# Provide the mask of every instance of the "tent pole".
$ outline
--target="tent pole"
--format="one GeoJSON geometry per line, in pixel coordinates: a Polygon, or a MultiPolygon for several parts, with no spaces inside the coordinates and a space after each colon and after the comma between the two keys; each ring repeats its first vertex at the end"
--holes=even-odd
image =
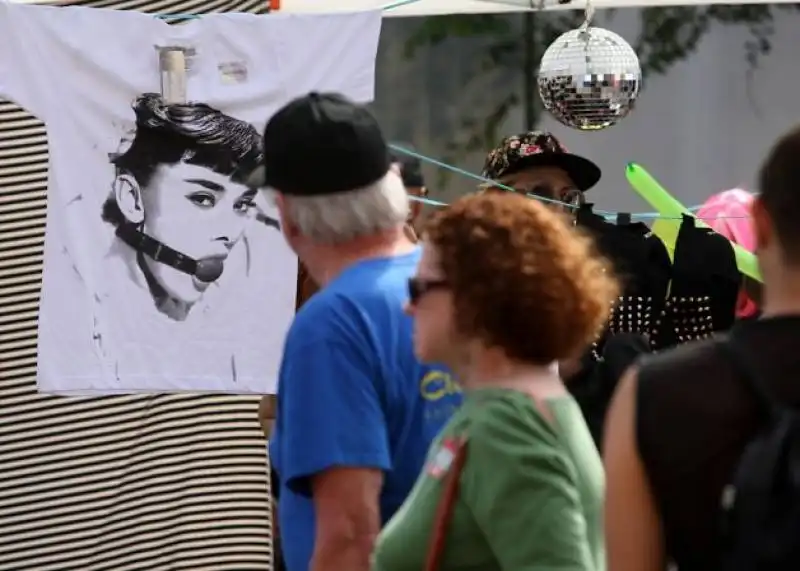
{"type": "Polygon", "coordinates": [[[538,114],[536,80],[536,71],[538,67],[538,53],[536,42],[536,24],[533,11],[524,12],[523,49],[524,56],[523,63],[523,105],[525,126],[527,130],[534,130],[538,121],[538,114]]]}

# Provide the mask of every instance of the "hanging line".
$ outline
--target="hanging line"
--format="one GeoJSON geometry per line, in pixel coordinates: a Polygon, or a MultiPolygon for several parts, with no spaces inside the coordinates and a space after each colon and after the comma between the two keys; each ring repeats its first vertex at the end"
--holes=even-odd
{"type": "Polygon", "coordinates": [[[384,11],[388,11],[405,6],[409,5],[414,4],[421,0],[399,0],[392,3],[386,5],[381,8],[384,11]]]}
{"type": "MultiPolygon", "coordinates": [[[[491,186],[510,192],[518,192],[514,189],[500,182],[471,172],[397,145],[389,144],[390,148],[398,152],[435,166],[491,186]]],[[[658,219],[677,220],[682,220],[682,217],[663,216],[656,212],[631,213],[632,218],[640,220],[654,220],[658,219]]],[[[549,198],[527,193],[527,197],[538,200],[545,203],[557,205],[566,208],[577,209],[581,206],[549,198]]],[[[446,206],[449,204],[423,197],[411,196],[412,201],[439,207],[446,206]]],[[[620,211],[595,210],[594,213],[603,217],[609,221],[615,221],[620,211]]],[[[749,219],[749,216],[719,216],[715,217],[704,217],[703,220],[729,219],[749,219]]],[[[702,206],[694,206],[687,209],[691,212],[697,210],[702,206]]]]}
{"type": "MultiPolygon", "coordinates": [[[[509,192],[517,192],[515,189],[497,181],[476,174],[408,149],[395,145],[388,145],[394,150],[422,161],[460,175],[509,192]]],[[[673,217],[663,216],[656,212],[640,212],[638,213],[630,213],[631,219],[642,220],[651,220],[664,219],[681,220],[683,217],[673,217]]],[[[177,20],[182,19],[191,20],[198,19],[207,14],[202,15],[189,13],[154,14],[154,17],[164,20],[177,20]]],[[[580,206],[553,199],[532,194],[526,193],[527,197],[565,208],[574,209],[580,208],[580,206]]],[[[380,10],[387,11],[416,3],[422,0],[398,0],[382,7],[380,10]]],[[[410,196],[411,200],[432,206],[439,207],[447,206],[447,203],[422,197],[410,196]]],[[[609,221],[614,221],[621,212],[602,210],[594,210],[595,214],[603,217],[609,221]]],[[[749,216],[720,216],[716,217],[704,218],[704,220],[729,219],[749,219],[749,216]]],[[[696,211],[701,206],[697,206],[687,209],[691,212],[696,211]]],[[[586,17],[588,22],[591,17],[591,12],[587,12],[586,17]]]]}
{"type": "MultiPolygon", "coordinates": [[[[515,189],[497,181],[484,177],[454,166],[437,160],[397,145],[391,144],[388,146],[396,151],[429,163],[441,168],[461,175],[506,191],[517,192],[515,189]]],[[[558,200],[527,193],[526,196],[537,199],[543,202],[571,208],[578,208],[579,206],[563,202],[558,200]]]]}

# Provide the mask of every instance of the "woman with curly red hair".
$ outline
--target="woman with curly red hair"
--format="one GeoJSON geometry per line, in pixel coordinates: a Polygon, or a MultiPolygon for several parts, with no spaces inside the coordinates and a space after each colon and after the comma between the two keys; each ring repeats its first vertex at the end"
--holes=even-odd
{"type": "Polygon", "coordinates": [[[581,353],[603,326],[619,289],[604,260],[595,254],[589,240],[574,229],[562,215],[520,195],[488,193],[466,197],[432,216],[423,239],[423,255],[415,277],[410,280],[408,313],[415,319],[415,350],[421,360],[445,363],[456,373],[466,394],[465,402],[433,444],[427,465],[406,503],[385,528],[378,541],[373,566],[375,571],[569,569],[573,571],[597,571],[605,569],[602,511],[604,479],[601,461],[579,408],[562,383],[555,363],[581,353]]]}

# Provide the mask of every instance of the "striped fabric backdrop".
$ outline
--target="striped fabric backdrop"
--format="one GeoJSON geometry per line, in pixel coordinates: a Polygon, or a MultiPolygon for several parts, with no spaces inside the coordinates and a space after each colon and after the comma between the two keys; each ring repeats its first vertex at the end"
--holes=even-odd
{"type": "MultiPolygon", "coordinates": [[[[36,391],[36,334],[44,236],[48,155],[45,125],[15,105],[0,100],[0,571],[53,571],[266,570],[271,567],[270,521],[265,443],[257,422],[257,397],[182,395],[136,396],[83,399],[39,396],[36,391]]],[[[266,0],[94,0],[68,4],[134,10],[163,14],[197,14],[227,11],[265,12],[266,0]]]]}

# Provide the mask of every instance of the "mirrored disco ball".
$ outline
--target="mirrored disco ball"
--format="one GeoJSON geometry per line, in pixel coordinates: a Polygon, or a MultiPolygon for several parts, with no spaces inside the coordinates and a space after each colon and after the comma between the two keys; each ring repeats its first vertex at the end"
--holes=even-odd
{"type": "Polygon", "coordinates": [[[613,125],[626,116],[633,107],[641,86],[642,78],[640,63],[634,50],[621,36],[603,28],[588,27],[570,31],[557,38],[548,48],[542,58],[538,75],[539,92],[545,108],[561,123],[579,130],[599,130],[613,125]]]}

